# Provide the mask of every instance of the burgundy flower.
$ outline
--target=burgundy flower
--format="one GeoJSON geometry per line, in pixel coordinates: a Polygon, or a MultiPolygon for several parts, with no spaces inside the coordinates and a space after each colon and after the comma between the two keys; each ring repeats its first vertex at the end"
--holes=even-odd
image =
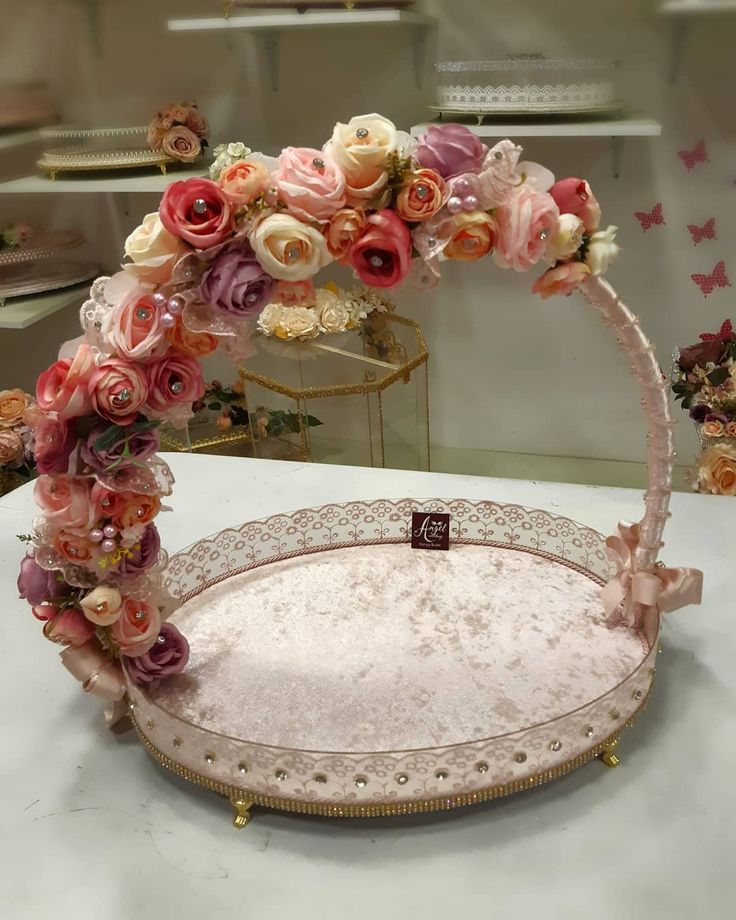
{"type": "Polygon", "coordinates": [[[259,313],[268,301],[274,283],[272,278],[264,272],[250,247],[244,243],[236,243],[222,249],[203,276],[200,286],[200,298],[205,302],[211,304],[236,317],[245,317],[259,313]]]}
{"type": "Polygon", "coordinates": [[[156,453],[159,448],[159,434],[154,430],[127,433],[127,439],[124,433],[113,445],[101,449],[96,448],[96,444],[100,437],[106,432],[107,428],[95,428],[82,446],[80,452],[83,461],[94,469],[102,472],[142,462],[156,453]]]}
{"type": "Polygon", "coordinates": [[[118,565],[117,572],[122,578],[138,576],[157,562],[161,546],[159,534],[154,524],[149,524],[146,528],[140,541],[131,550],[131,555],[123,558],[118,565]]]}
{"type": "Polygon", "coordinates": [[[697,403],[691,407],[689,411],[689,417],[697,423],[703,423],[709,415],[711,411],[711,407],[704,403],[697,403]]]}
{"type": "Polygon", "coordinates": [[[188,662],[189,656],[189,643],[173,624],[165,623],[161,626],[158,638],[149,651],[142,655],[126,659],[127,672],[135,684],[144,685],[182,671],[188,662]]]}
{"type": "Polygon", "coordinates": [[[64,473],[68,471],[70,456],[77,442],[77,438],[73,428],[64,420],[46,416],[38,425],[35,430],[35,439],[34,452],[37,469],[41,474],[64,473]]]}
{"type": "Polygon", "coordinates": [[[703,342],[698,343],[680,350],[678,364],[681,370],[685,372],[691,371],[696,365],[704,368],[707,363],[711,362],[717,365],[721,363],[725,355],[725,349],[724,342],[716,339],[711,341],[703,342]]]}
{"type": "Polygon", "coordinates": [[[59,572],[46,570],[40,567],[32,555],[26,555],[21,562],[20,571],[17,582],[20,598],[25,600],[32,606],[39,605],[54,598],[65,596],[69,591],[69,585],[59,578],[59,572]]]}
{"type": "Polygon", "coordinates": [[[446,179],[468,172],[478,173],[481,169],[488,149],[476,135],[465,126],[457,124],[431,125],[424,134],[420,137],[413,158],[423,167],[434,170],[446,179]]]}

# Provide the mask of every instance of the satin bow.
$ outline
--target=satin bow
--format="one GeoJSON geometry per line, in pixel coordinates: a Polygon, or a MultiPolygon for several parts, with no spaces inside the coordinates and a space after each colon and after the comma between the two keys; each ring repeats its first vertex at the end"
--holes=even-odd
{"type": "Polygon", "coordinates": [[[638,524],[619,522],[618,527],[619,534],[606,538],[606,545],[609,557],[615,562],[617,569],[616,575],[604,586],[602,593],[603,606],[610,622],[621,622],[629,626],[641,627],[650,647],[655,643],[658,629],[659,611],[669,612],[691,604],[700,604],[702,592],[702,572],[693,568],[668,568],[659,564],[651,571],[634,571],[634,558],[640,537],[638,524]]]}
{"type": "Polygon", "coordinates": [[[68,647],[60,653],[62,663],[82,684],[83,690],[108,701],[105,713],[107,723],[110,728],[126,714],[127,707],[123,699],[126,689],[122,668],[119,662],[111,659],[104,651],[96,640],[93,639],[78,647],[68,647]]]}

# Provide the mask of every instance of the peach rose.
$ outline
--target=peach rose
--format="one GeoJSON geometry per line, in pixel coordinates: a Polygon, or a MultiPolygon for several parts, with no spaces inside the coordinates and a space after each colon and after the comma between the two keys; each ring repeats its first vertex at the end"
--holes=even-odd
{"type": "Polygon", "coordinates": [[[89,621],[97,626],[110,626],[119,619],[122,611],[122,596],[116,588],[104,585],[95,588],[82,598],[80,605],[85,616],[89,621]]]}
{"type": "Polygon", "coordinates": [[[386,168],[389,155],[397,151],[399,142],[396,126],[390,121],[376,113],[353,117],[347,124],[337,123],[332,136],[325,149],[334,159],[346,178],[346,189],[347,203],[352,206],[359,206],[376,197],[387,186],[388,176],[386,168]]]}
{"type": "Polygon", "coordinates": [[[102,333],[110,350],[119,356],[134,361],[143,361],[162,351],[166,330],[161,323],[162,312],[157,306],[149,290],[139,287],[135,287],[124,295],[112,310],[108,312],[103,321],[102,333]]]}
{"type": "Polygon", "coordinates": [[[250,241],[259,263],[265,272],[274,278],[289,281],[301,281],[311,277],[330,262],[331,258],[326,241],[320,232],[314,227],[301,222],[290,214],[272,214],[259,222],[251,234],[250,241]]]}
{"type": "Polygon", "coordinates": [[[43,628],[44,636],[51,641],[61,644],[76,647],[83,645],[95,635],[95,627],[88,622],[81,611],[73,607],[67,607],[48,619],[43,628]]]}
{"type": "Polygon", "coordinates": [[[111,626],[112,636],[122,653],[130,658],[142,655],[149,651],[157,639],[161,624],[159,611],[154,607],[146,602],[127,597],[123,603],[120,617],[111,626]]]}
{"type": "Polygon", "coordinates": [[[19,434],[13,429],[0,429],[0,465],[7,465],[15,463],[23,459],[24,454],[24,444],[19,434]]]}
{"type": "Polygon", "coordinates": [[[715,438],[722,437],[726,430],[726,426],[719,419],[712,419],[704,423],[702,429],[703,435],[710,438],[715,438]]]}
{"type": "Polygon", "coordinates": [[[498,240],[494,255],[495,262],[502,268],[511,268],[516,271],[526,271],[543,257],[547,242],[556,229],[559,219],[559,210],[554,200],[547,194],[539,191],[532,184],[527,182],[513,189],[504,203],[496,209],[495,216],[498,227],[498,240]]]}
{"type": "Polygon", "coordinates": [[[183,242],[166,229],[160,219],[158,212],[146,214],[141,225],[134,230],[125,241],[125,255],[132,261],[123,265],[124,270],[147,284],[159,285],[170,280],[176,262],[189,250],[183,242]]]}
{"type": "Polygon", "coordinates": [[[166,331],[166,338],[173,348],[196,358],[202,357],[216,350],[218,343],[217,337],[208,333],[191,331],[182,321],[181,317],[177,317],[176,324],[166,331]]]}
{"type": "Polygon", "coordinates": [[[698,479],[699,491],[719,495],[736,496],[736,448],[724,445],[712,446],[704,451],[700,458],[698,469],[698,479]]]}
{"type": "Polygon", "coordinates": [[[329,252],[334,259],[341,262],[346,261],[353,246],[363,234],[367,225],[366,217],[364,211],[360,209],[347,208],[340,210],[334,215],[324,231],[329,252]]]}
{"type": "Polygon", "coordinates": [[[581,262],[576,261],[561,264],[548,270],[533,283],[532,292],[540,294],[543,300],[556,295],[568,295],[579,286],[590,273],[589,267],[581,262]]]}
{"type": "Polygon", "coordinates": [[[398,215],[403,219],[409,222],[417,222],[426,220],[434,215],[443,205],[447,196],[447,187],[445,181],[438,173],[431,169],[420,169],[408,175],[397,196],[394,207],[398,215]]]}
{"type": "Polygon", "coordinates": [[[40,408],[46,412],[56,412],[59,418],[64,420],[89,414],[92,408],[92,404],[88,389],[88,383],[95,366],[93,353],[89,345],[81,343],[73,359],[60,359],[39,375],[36,387],[36,400],[40,408]]]}
{"type": "Polygon", "coordinates": [[[46,520],[51,526],[72,531],[87,531],[95,524],[96,513],[91,494],[91,480],[65,474],[51,475],[44,474],[39,476],[34,485],[34,498],[46,520]]]}
{"type": "Polygon", "coordinates": [[[291,212],[302,219],[325,222],[344,206],[346,185],[342,171],[330,154],[315,149],[288,147],[282,151],[274,177],[279,196],[291,212]]]}
{"type": "Polygon", "coordinates": [[[198,137],[187,127],[183,125],[176,125],[165,133],[162,142],[163,152],[172,158],[182,162],[194,162],[201,154],[201,143],[198,137]]]}
{"type": "Polygon", "coordinates": [[[172,349],[146,366],[148,385],[148,408],[156,413],[165,414],[179,404],[190,405],[204,395],[205,385],[199,363],[191,356],[172,349]]]}
{"type": "Polygon", "coordinates": [[[256,200],[264,191],[270,180],[269,173],[263,163],[256,161],[241,160],[223,168],[219,175],[219,184],[223,194],[230,203],[237,207],[242,207],[256,200]]]}
{"type": "Polygon", "coordinates": [[[23,416],[29,404],[29,397],[20,389],[17,388],[13,389],[0,391],[0,428],[13,428],[20,424],[23,419],[23,416]]]}
{"type": "Polygon", "coordinates": [[[732,439],[736,439],[736,421],[731,421],[727,423],[725,433],[726,437],[732,439]]]}
{"type": "Polygon", "coordinates": [[[493,217],[485,212],[479,211],[458,213],[452,220],[451,237],[444,249],[444,255],[449,259],[464,261],[474,261],[488,254],[494,249],[497,238],[497,226],[493,217]]]}
{"type": "Polygon", "coordinates": [[[557,225],[548,238],[545,253],[545,258],[552,266],[558,261],[563,261],[572,257],[579,249],[583,241],[584,225],[582,219],[575,215],[563,213],[559,218],[557,225]]]}
{"type": "Polygon", "coordinates": [[[98,552],[97,545],[88,539],[65,530],[60,530],[53,537],[52,544],[57,553],[69,562],[85,566],[91,562],[98,552]]]}
{"type": "Polygon", "coordinates": [[[121,357],[109,357],[94,369],[89,379],[88,388],[94,410],[101,416],[118,425],[127,425],[132,423],[145,403],[148,395],[148,389],[143,369],[121,357]]]}
{"type": "Polygon", "coordinates": [[[294,282],[282,281],[277,282],[274,287],[272,301],[281,304],[288,306],[294,306],[313,305],[316,301],[317,296],[314,284],[309,278],[307,280],[294,282]]]}
{"type": "Polygon", "coordinates": [[[161,509],[161,501],[158,495],[145,495],[134,493],[119,493],[121,501],[121,505],[112,519],[113,524],[123,530],[141,525],[146,525],[151,522],[161,509]]]}

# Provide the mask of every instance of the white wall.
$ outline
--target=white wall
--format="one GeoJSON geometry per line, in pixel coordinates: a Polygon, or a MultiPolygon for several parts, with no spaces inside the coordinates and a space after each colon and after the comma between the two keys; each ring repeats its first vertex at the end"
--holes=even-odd
{"type": "MultiPolygon", "coordinates": [[[[705,300],[688,276],[710,270],[721,257],[736,278],[733,240],[736,229],[736,176],[731,61],[736,32],[736,18],[717,18],[694,27],[677,86],[666,84],[670,26],[655,15],[656,3],[639,0],[514,0],[427,0],[422,6],[442,18],[427,59],[487,58],[522,52],[622,58],[622,92],[638,107],[664,121],[662,139],[634,138],[625,143],[621,178],[612,179],[609,141],[598,139],[538,139],[525,144],[527,155],[548,165],[558,174],[588,177],[604,209],[604,221],[618,225],[623,257],[608,277],[643,320],[667,371],[673,345],[686,344],[733,312],[733,289],[719,290],[705,300]],[[711,161],[687,174],[675,152],[705,138],[711,161]],[[685,224],[700,223],[715,215],[719,239],[694,248],[685,224]],[[667,224],[643,234],[632,212],[649,208],[661,200],[667,224]]],[[[23,5],[2,0],[14,13],[4,19],[0,82],[18,82],[45,74],[59,94],[63,118],[95,125],[145,122],[156,106],[171,99],[195,96],[212,123],[214,140],[242,139],[251,146],[273,152],[286,143],[318,145],[329,135],[333,121],[366,111],[379,110],[405,128],[426,117],[422,104],[432,101],[434,80],[430,66],[423,90],[415,89],[409,32],[375,27],[286,33],[282,38],[280,92],[270,90],[263,47],[249,34],[168,34],[165,17],[217,9],[216,0],[99,0],[101,56],[93,52],[83,5],[79,0],[27,0],[23,5]]],[[[528,292],[535,274],[520,276],[496,269],[490,260],[472,266],[448,265],[439,291],[423,297],[399,295],[399,309],[422,320],[431,349],[433,439],[437,444],[639,460],[644,454],[643,428],[637,413],[638,398],[609,334],[578,298],[542,302],[528,292]]],[[[46,196],[42,206],[53,225],[77,221],[99,245],[100,256],[111,265],[119,258],[107,203],[103,196],[46,196]]],[[[23,367],[37,371],[33,333],[2,332],[1,356],[29,352],[23,367]]],[[[0,195],[0,220],[23,220],[41,204],[0,195]]],[[[156,201],[135,195],[118,233],[127,232],[156,201]]],[[[685,418],[677,433],[679,452],[687,461],[697,442],[685,418]]],[[[29,383],[3,377],[0,384],[29,383]]]]}

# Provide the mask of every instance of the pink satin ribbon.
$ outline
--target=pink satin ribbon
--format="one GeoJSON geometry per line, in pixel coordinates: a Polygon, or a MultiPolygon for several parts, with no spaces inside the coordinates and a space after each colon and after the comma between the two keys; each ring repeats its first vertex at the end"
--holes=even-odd
{"type": "Polygon", "coordinates": [[[634,571],[634,559],[640,536],[640,525],[621,521],[618,525],[619,534],[606,538],[607,553],[617,566],[617,573],[604,587],[602,593],[603,605],[610,622],[641,627],[651,648],[656,639],[660,611],[670,612],[685,606],[701,602],[703,574],[695,568],[668,568],[659,564],[651,571],[634,571]]]}
{"type": "Polygon", "coordinates": [[[105,712],[107,724],[111,727],[127,713],[127,707],[123,699],[126,689],[122,668],[120,663],[109,658],[96,640],[92,639],[80,647],[68,647],[60,653],[62,663],[82,684],[83,690],[109,702],[105,712]]]}

